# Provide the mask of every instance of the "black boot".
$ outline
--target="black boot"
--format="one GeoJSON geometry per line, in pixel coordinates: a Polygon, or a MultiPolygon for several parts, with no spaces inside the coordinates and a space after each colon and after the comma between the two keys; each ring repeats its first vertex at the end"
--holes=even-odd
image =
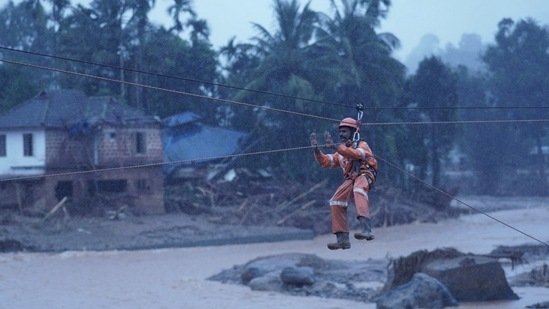
{"type": "Polygon", "coordinates": [[[350,249],[351,245],[349,239],[349,233],[347,232],[336,232],[335,234],[337,239],[337,243],[328,243],[327,247],[331,250],[344,249],[350,249]]]}
{"type": "Polygon", "coordinates": [[[359,216],[358,219],[361,225],[361,232],[358,232],[354,234],[354,238],[361,240],[365,240],[369,241],[374,239],[375,238],[371,230],[371,219],[367,217],[359,216]]]}

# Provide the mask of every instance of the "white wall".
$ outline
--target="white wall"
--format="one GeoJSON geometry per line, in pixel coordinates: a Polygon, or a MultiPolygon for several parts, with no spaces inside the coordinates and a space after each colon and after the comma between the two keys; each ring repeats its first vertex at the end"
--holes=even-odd
{"type": "Polygon", "coordinates": [[[35,175],[44,173],[45,157],[45,130],[30,129],[28,130],[22,130],[0,131],[0,134],[6,134],[6,157],[0,157],[0,175],[4,176],[9,175],[13,175],[17,176],[22,175],[35,175]],[[23,157],[23,135],[28,133],[33,134],[33,156],[23,157]]]}

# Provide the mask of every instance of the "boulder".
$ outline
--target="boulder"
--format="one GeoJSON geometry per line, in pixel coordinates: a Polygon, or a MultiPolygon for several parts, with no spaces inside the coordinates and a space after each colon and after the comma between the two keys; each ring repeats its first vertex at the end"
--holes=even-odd
{"type": "Polygon", "coordinates": [[[434,277],[446,286],[458,301],[476,301],[509,300],[519,299],[518,297],[510,288],[502,268],[497,259],[490,257],[462,253],[452,248],[434,250],[430,252],[425,250],[417,251],[406,257],[402,257],[392,261],[389,268],[388,279],[384,288],[385,292],[409,281],[414,274],[421,272],[434,277]]]}
{"type": "Polygon", "coordinates": [[[378,309],[413,308],[443,308],[449,306],[457,306],[457,301],[443,284],[434,278],[422,273],[415,273],[410,281],[386,292],[379,297],[376,303],[378,309]]]}
{"type": "Polygon", "coordinates": [[[273,271],[256,278],[252,279],[247,285],[253,290],[262,291],[275,291],[279,292],[283,290],[283,286],[282,282],[280,278],[280,272],[276,271],[273,271]]]}
{"type": "Polygon", "coordinates": [[[252,267],[247,267],[243,269],[241,275],[240,275],[242,283],[247,285],[252,280],[265,274],[267,272],[265,272],[260,269],[256,267],[250,266],[252,267]]]}
{"type": "Polygon", "coordinates": [[[315,282],[314,270],[310,267],[287,267],[282,270],[280,276],[281,279],[284,284],[300,287],[307,286],[314,284],[315,282]]]}
{"type": "Polygon", "coordinates": [[[506,300],[515,300],[519,297],[513,292],[508,284],[504,271],[500,264],[497,260],[492,258],[474,255],[466,255],[460,257],[434,260],[423,266],[422,271],[427,274],[437,279],[445,285],[451,292],[458,301],[483,301],[506,300]]]}
{"type": "Polygon", "coordinates": [[[296,253],[286,253],[256,258],[243,265],[236,265],[209,278],[210,280],[247,285],[253,290],[274,291],[297,296],[313,296],[329,298],[338,298],[366,302],[371,302],[379,293],[379,288],[387,276],[387,259],[375,260],[371,259],[354,261],[340,260],[325,260],[315,255],[296,253]]]}

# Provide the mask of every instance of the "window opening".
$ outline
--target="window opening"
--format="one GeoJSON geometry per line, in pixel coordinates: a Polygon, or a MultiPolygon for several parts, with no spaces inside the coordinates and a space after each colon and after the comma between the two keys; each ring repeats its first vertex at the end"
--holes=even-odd
{"type": "Polygon", "coordinates": [[[23,134],[23,152],[24,156],[32,156],[34,155],[33,148],[33,134],[29,133],[25,133],[27,134],[23,134]]]}
{"type": "Polygon", "coordinates": [[[140,154],[144,154],[146,152],[145,135],[143,132],[136,132],[135,137],[136,153],[140,154]]]}
{"type": "Polygon", "coordinates": [[[7,153],[6,148],[6,136],[5,134],[1,134],[0,137],[0,157],[5,157],[7,153]]]}

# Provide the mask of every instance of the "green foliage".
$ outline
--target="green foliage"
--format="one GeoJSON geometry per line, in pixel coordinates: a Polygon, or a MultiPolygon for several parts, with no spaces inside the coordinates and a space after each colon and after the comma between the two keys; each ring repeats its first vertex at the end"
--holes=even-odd
{"type": "Polygon", "coordinates": [[[198,97],[214,94],[216,90],[211,84],[206,84],[199,81],[215,81],[218,76],[216,54],[207,41],[198,40],[191,42],[185,41],[162,28],[153,30],[147,38],[143,48],[144,54],[142,71],[151,72],[161,72],[165,75],[183,77],[187,76],[194,81],[181,80],[149,75],[143,75],[144,84],[156,85],[165,88],[195,94],[196,96],[186,96],[147,89],[144,93],[144,99],[147,109],[151,112],[163,117],[186,111],[191,110],[205,117],[207,121],[213,121],[216,108],[219,104],[214,101],[198,97]]]}
{"type": "Polygon", "coordinates": [[[25,100],[29,99],[38,92],[36,85],[34,85],[31,78],[32,74],[30,71],[15,65],[8,64],[0,65],[0,85],[3,85],[0,88],[0,112],[3,112],[25,100]]]}
{"type": "MultiPolygon", "coordinates": [[[[389,5],[389,1],[342,1],[343,12],[338,11],[331,17],[311,11],[307,4],[301,8],[296,1],[274,1],[276,19],[278,27],[273,34],[260,25],[255,25],[258,34],[250,45],[234,45],[233,40],[222,52],[231,57],[230,68],[238,66],[238,71],[231,71],[228,80],[246,81],[246,88],[282,94],[288,97],[283,98],[242,91],[234,93],[233,99],[246,101],[261,105],[338,119],[348,116],[356,117],[355,104],[360,103],[367,107],[365,122],[392,118],[376,112],[375,107],[396,105],[404,78],[404,67],[390,55],[394,45],[387,41],[388,34],[378,35],[374,29],[384,14],[383,5],[389,5]],[[325,104],[315,101],[297,99],[297,97],[318,100],[333,104],[325,104]],[[349,105],[347,109],[337,105],[349,105]]],[[[235,123],[241,123],[245,129],[252,130],[265,148],[276,143],[282,148],[306,145],[309,133],[315,131],[322,134],[323,130],[336,131],[335,123],[310,119],[294,120],[295,116],[270,112],[266,118],[263,110],[235,111],[235,123]]],[[[301,162],[312,159],[310,152],[287,158],[288,154],[281,155],[269,163],[275,166],[284,167],[284,172],[301,178],[311,174],[310,166],[304,166],[301,162]]],[[[395,139],[382,137],[397,134],[391,129],[383,130],[372,126],[363,134],[374,149],[395,149],[395,139]]]]}
{"type": "MultiPolygon", "coordinates": [[[[507,136],[511,135],[510,127],[508,125],[490,124],[480,124],[469,125],[464,127],[462,136],[458,143],[460,147],[468,157],[463,169],[471,169],[476,172],[477,180],[474,185],[477,190],[476,194],[492,194],[498,191],[499,180],[503,177],[505,152],[510,149],[504,145],[507,143],[507,136]]],[[[458,71],[458,94],[460,106],[493,107],[494,102],[490,100],[487,91],[488,76],[480,73],[472,74],[465,68],[461,66],[458,71]]],[[[465,110],[460,113],[460,118],[474,121],[502,119],[506,114],[501,110],[495,109],[490,111],[480,110],[465,110]]]]}
{"type": "MultiPolygon", "coordinates": [[[[127,103],[162,117],[185,111],[192,111],[201,115],[206,122],[250,132],[253,138],[247,152],[308,146],[308,135],[315,130],[321,138],[324,131],[336,132],[336,119],[356,115],[355,104],[360,103],[365,106],[362,135],[380,158],[380,179],[414,190],[402,172],[383,165],[385,160],[409,168],[424,180],[430,172],[434,186],[440,183],[441,163],[457,141],[467,156],[467,162],[478,174],[480,193],[495,193],[502,184],[491,180],[503,178],[504,171],[517,169],[535,146],[539,151],[547,140],[548,125],[544,122],[507,125],[466,125],[462,131],[451,125],[371,125],[376,123],[549,118],[547,109],[531,108],[546,105],[549,91],[549,38],[547,30],[528,19],[516,23],[506,19],[499,24],[495,45],[489,47],[483,56],[488,72],[474,76],[461,68],[457,74],[435,57],[423,59],[415,76],[405,78],[405,67],[391,55],[400,42],[394,35],[376,31],[392,4],[389,0],[331,0],[334,10],[330,16],[311,10],[308,3],[302,6],[298,0],[273,0],[276,28],[271,32],[261,25],[255,24],[257,35],[248,42],[236,43],[234,38],[217,52],[210,44],[208,23],[195,14],[190,0],[174,0],[169,8],[172,23],[165,28],[152,25],[147,17],[158,1],[112,0],[92,0],[89,5],[74,5],[68,0],[23,0],[15,4],[10,1],[0,9],[0,45],[104,64],[100,66],[4,51],[3,57],[134,83],[139,83],[187,93],[182,95],[123,84],[5,64],[0,64],[0,103],[3,110],[32,96],[41,88],[56,87],[81,89],[89,95],[112,95],[127,103]],[[483,113],[467,110],[458,114],[455,108],[458,104],[466,106],[495,107],[529,107],[529,109],[509,109],[483,113]],[[271,108],[318,116],[322,119],[264,109],[271,108]],[[173,79],[139,71],[175,76],[182,79],[173,79]],[[258,105],[253,107],[233,104],[229,101],[258,105]],[[207,97],[221,98],[224,102],[211,100],[207,97]]],[[[307,181],[327,174],[315,167],[311,152],[300,150],[262,155],[242,163],[250,167],[271,167],[279,174],[300,181],[307,181]]],[[[546,191],[545,163],[542,156],[535,164],[540,192],[546,191]]]]}
{"type": "MultiPolygon", "coordinates": [[[[496,38],[496,45],[489,47],[482,58],[490,70],[490,82],[488,86],[492,92],[497,106],[506,107],[524,107],[526,108],[509,110],[505,115],[511,119],[547,119],[549,115],[548,109],[537,109],[532,107],[541,106],[547,106],[547,95],[549,91],[549,53],[549,32],[532,20],[522,20],[515,24],[511,19],[504,19],[499,23],[496,38]]],[[[514,162],[509,164],[527,161],[530,149],[536,149],[541,154],[542,141],[547,136],[549,125],[545,122],[520,125],[516,127],[508,127],[507,131],[512,133],[506,136],[506,144],[512,146],[501,152],[503,162],[514,162]]],[[[538,155],[537,160],[537,175],[538,193],[547,195],[547,180],[545,168],[546,163],[542,155],[538,155]]]]}
{"type": "MultiPolygon", "coordinates": [[[[455,121],[457,117],[455,108],[458,102],[457,91],[457,76],[438,58],[433,56],[423,60],[420,64],[416,74],[410,78],[410,98],[421,110],[420,118],[433,122],[450,121],[455,121]]],[[[432,184],[436,186],[440,184],[441,169],[440,167],[441,161],[448,153],[453,145],[457,133],[455,126],[445,125],[446,126],[431,125],[428,127],[421,128],[423,139],[423,146],[429,148],[428,155],[432,177],[432,184]]]]}
{"type": "MultiPolygon", "coordinates": [[[[191,29],[191,41],[184,40],[177,32],[183,30],[183,25],[172,27],[169,32],[163,28],[159,28],[149,23],[148,14],[155,5],[155,1],[128,1],[92,0],[88,6],[80,5],[71,8],[69,0],[52,1],[48,11],[43,7],[41,1],[24,1],[17,5],[10,3],[0,10],[0,30],[8,35],[0,37],[0,45],[102,64],[101,66],[53,59],[44,57],[35,57],[28,61],[86,74],[187,92],[202,96],[215,94],[215,89],[208,83],[194,82],[184,82],[137,73],[141,71],[171,75],[212,82],[218,78],[216,54],[208,40],[208,27],[204,20],[197,19],[188,1],[175,0],[170,10],[175,22],[183,23],[180,18],[187,14],[192,17],[185,25],[191,29]],[[116,67],[122,67],[133,71],[120,70],[116,67]]],[[[123,84],[67,74],[38,71],[38,74],[30,75],[31,83],[52,87],[81,89],[89,95],[114,95],[129,104],[146,110],[151,113],[164,116],[190,109],[198,109],[212,120],[214,105],[196,97],[185,97],[123,84]],[[202,109],[202,105],[210,107],[202,109]]],[[[23,55],[12,52],[10,56],[20,59],[23,55]]]]}

